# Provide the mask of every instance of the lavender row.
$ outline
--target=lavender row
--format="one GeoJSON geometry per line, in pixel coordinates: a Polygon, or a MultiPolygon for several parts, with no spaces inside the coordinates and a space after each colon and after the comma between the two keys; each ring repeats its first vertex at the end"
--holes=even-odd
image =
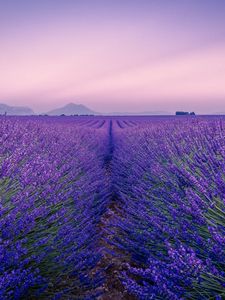
{"type": "Polygon", "coordinates": [[[153,119],[138,123],[138,118],[134,119],[138,125],[130,128],[124,128],[120,123],[114,127],[114,139],[113,180],[118,197],[123,204],[123,212],[118,212],[118,216],[112,225],[114,232],[114,244],[118,247],[130,258],[130,262],[125,267],[126,271],[121,273],[121,278],[127,290],[139,299],[223,299],[225,295],[225,181],[225,122],[224,118],[201,117],[197,118],[175,118],[153,119]]]}
{"type": "Polygon", "coordinates": [[[108,184],[105,179],[102,165],[107,147],[108,129],[107,124],[101,123],[98,129],[82,126],[72,118],[12,118],[0,118],[0,121],[0,234],[0,299],[27,299],[33,297],[40,299],[56,299],[62,297],[68,298],[72,295],[83,298],[88,291],[90,298],[103,279],[99,273],[94,271],[98,262],[101,258],[100,249],[96,249],[96,240],[101,239],[98,227],[99,221],[107,206],[108,184]]]}

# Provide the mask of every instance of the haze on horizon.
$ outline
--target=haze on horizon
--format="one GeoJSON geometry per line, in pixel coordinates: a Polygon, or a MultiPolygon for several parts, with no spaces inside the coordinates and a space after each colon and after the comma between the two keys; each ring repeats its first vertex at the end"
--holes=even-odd
{"type": "Polygon", "coordinates": [[[167,111],[184,110],[205,113],[225,112],[225,1],[215,0],[135,0],[114,1],[100,0],[41,0],[37,1],[21,0],[0,0],[0,102],[12,105],[27,105],[39,112],[47,111],[53,108],[64,105],[68,102],[82,103],[99,112],[125,111],[167,111]]]}

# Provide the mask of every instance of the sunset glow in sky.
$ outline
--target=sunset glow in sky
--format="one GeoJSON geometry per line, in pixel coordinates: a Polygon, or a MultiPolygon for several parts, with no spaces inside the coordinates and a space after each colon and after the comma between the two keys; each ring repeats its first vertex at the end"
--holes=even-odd
{"type": "Polygon", "coordinates": [[[70,102],[85,104],[95,111],[103,112],[122,111],[158,111],[193,110],[200,113],[208,113],[225,112],[225,1],[219,0],[122,0],[118,1],[98,0],[0,0],[0,102],[12,105],[26,105],[38,112],[43,112],[70,102]]]}

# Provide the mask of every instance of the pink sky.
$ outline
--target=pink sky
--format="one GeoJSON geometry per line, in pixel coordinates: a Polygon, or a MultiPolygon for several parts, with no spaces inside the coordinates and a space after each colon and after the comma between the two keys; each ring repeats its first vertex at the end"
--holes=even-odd
{"type": "Polygon", "coordinates": [[[118,0],[113,3],[109,1],[41,1],[33,5],[23,0],[18,7],[18,2],[10,0],[8,5],[0,3],[0,46],[0,102],[12,105],[27,105],[40,113],[71,101],[88,105],[93,109],[100,112],[125,111],[151,111],[160,110],[173,112],[175,110],[194,110],[201,113],[225,112],[225,22],[223,18],[225,7],[221,2],[199,1],[124,1],[122,5],[118,0]]]}

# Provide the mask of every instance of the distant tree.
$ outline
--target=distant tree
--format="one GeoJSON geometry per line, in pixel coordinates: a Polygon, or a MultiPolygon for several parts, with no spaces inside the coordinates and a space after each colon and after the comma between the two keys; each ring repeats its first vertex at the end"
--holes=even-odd
{"type": "Polygon", "coordinates": [[[178,111],[177,110],[176,115],[189,115],[189,112],[178,111]]]}

